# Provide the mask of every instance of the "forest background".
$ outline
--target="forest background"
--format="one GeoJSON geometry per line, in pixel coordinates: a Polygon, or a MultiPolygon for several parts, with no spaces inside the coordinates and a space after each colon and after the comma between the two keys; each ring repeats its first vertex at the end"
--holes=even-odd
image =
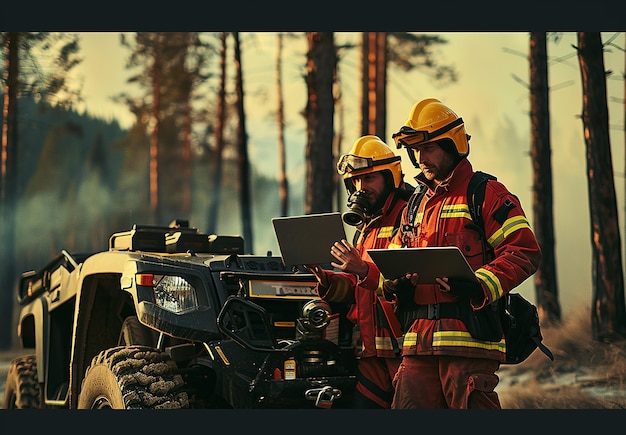
{"type": "MultiPolygon", "coordinates": [[[[72,252],[106,249],[111,232],[126,230],[146,216],[147,198],[147,142],[134,140],[131,131],[136,122],[127,107],[110,99],[122,91],[133,92],[133,85],[126,82],[133,72],[124,67],[130,52],[120,45],[118,32],[90,33],[79,33],[84,60],[71,76],[83,90],[84,102],[66,110],[20,100],[20,152],[19,185],[24,197],[16,222],[18,271],[39,267],[62,248],[72,252]]],[[[436,48],[438,61],[454,65],[460,78],[454,83],[440,83],[418,69],[408,73],[390,67],[388,79],[387,141],[404,122],[412,103],[426,97],[438,97],[462,116],[472,137],[470,159],[475,167],[494,174],[519,196],[531,220],[531,163],[529,157],[530,129],[528,85],[528,32],[438,32],[447,42],[436,48]]],[[[574,47],[576,34],[565,32],[548,44],[550,75],[550,108],[553,168],[556,253],[560,295],[565,318],[573,309],[591,302],[591,253],[584,140],[580,115],[582,104],[580,76],[574,47]]],[[[280,214],[277,175],[278,159],[274,67],[277,32],[240,33],[246,99],[245,108],[252,178],[253,245],[255,253],[278,252],[269,219],[280,214]]],[[[286,127],[286,151],[290,191],[288,215],[304,213],[304,190],[306,129],[302,111],[306,103],[306,86],[303,76],[306,48],[304,34],[296,34],[285,40],[283,63],[286,127]]],[[[613,163],[619,211],[624,210],[624,171],[623,100],[624,48],[622,33],[603,32],[603,42],[611,41],[605,52],[605,68],[614,72],[607,77],[613,163]]],[[[189,210],[165,219],[184,218],[204,232],[208,227],[208,206],[211,195],[211,137],[199,132],[193,149],[192,186],[189,210]]],[[[341,151],[345,153],[360,134],[358,116],[358,49],[350,49],[340,59],[339,68],[343,109],[337,113],[337,126],[344,125],[341,151]]],[[[236,153],[232,146],[225,149],[224,190],[216,229],[219,234],[242,234],[237,188],[236,153]]],[[[337,32],[337,43],[358,45],[358,32],[337,32]]],[[[211,108],[215,95],[214,81],[199,99],[199,104],[211,108]]],[[[535,297],[530,279],[518,289],[531,301],[535,297]]],[[[405,179],[410,180],[417,173],[404,158],[405,179]]]]}

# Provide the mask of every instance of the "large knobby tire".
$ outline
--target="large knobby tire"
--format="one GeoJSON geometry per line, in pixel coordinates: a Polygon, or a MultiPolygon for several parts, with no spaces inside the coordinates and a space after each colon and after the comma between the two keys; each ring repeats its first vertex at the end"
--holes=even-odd
{"type": "Polygon", "coordinates": [[[129,316],[124,321],[122,325],[118,341],[118,346],[124,346],[137,345],[155,347],[157,339],[155,331],[152,330],[141,323],[136,316],[129,316]]]}
{"type": "Polygon", "coordinates": [[[37,366],[35,354],[19,357],[11,361],[7,375],[5,387],[5,393],[2,407],[5,409],[34,409],[41,408],[41,388],[37,378],[37,366]]]}
{"type": "Polygon", "coordinates": [[[129,346],[109,349],[101,352],[94,358],[87,369],[78,398],[77,408],[82,409],[174,409],[189,408],[188,394],[180,389],[185,385],[183,380],[174,361],[166,353],[144,346],[129,346]]]}

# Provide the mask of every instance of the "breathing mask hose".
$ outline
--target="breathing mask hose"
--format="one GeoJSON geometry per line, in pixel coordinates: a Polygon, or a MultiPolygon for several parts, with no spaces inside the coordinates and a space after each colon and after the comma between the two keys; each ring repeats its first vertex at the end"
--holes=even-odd
{"type": "Polygon", "coordinates": [[[348,202],[347,204],[350,210],[343,213],[342,216],[344,223],[351,226],[358,226],[362,224],[365,218],[369,204],[364,190],[357,190],[348,197],[348,202]]]}

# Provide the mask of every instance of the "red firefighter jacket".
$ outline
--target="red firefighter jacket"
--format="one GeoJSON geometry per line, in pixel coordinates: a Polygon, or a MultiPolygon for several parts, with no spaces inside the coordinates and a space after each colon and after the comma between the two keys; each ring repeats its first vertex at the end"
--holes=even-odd
{"type": "MultiPolygon", "coordinates": [[[[484,231],[487,241],[493,250],[494,258],[484,265],[481,241],[477,232],[465,226],[472,223],[466,197],[468,185],[473,172],[470,162],[463,158],[448,179],[433,190],[428,189],[418,209],[413,222],[408,222],[409,208],[404,209],[401,226],[406,232],[398,231],[390,244],[390,248],[438,246],[457,246],[464,254],[482,286],[484,296],[482,300],[471,299],[471,309],[477,310],[505,295],[535,273],[541,261],[541,250],[518,199],[500,181],[492,180],[487,182],[483,206],[484,231]]],[[[465,324],[458,318],[443,318],[437,319],[417,318],[404,333],[402,355],[444,355],[495,359],[504,362],[506,347],[504,337],[495,342],[478,340],[470,335],[465,324]]],[[[437,285],[416,285],[413,298],[417,305],[455,303],[462,303],[459,297],[442,292],[437,285]]],[[[372,290],[380,285],[382,277],[369,274],[362,286],[372,290]]],[[[424,177],[420,174],[414,179],[424,185],[424,177]]]]}
{"type": "MultiPolygon", "coordinates": [[[[398,321],[393,312],[394,306],[382,296],[382,281],[372,290],[362,288],[358,277],[353,274],[342,272],[324,271],[329,286],[325,288],[318,283],[317,290],[321,298],[329,302],[349,303],[347,318],[353,323],[359,326],[361,347],[357,352],[360,356],[399,357],[402,333],[398,321]]],[[[412,189],[409,185],[408,191],[402,186],[403,194],[397,190],[388,197],[382,208],[382,212],[364,224],[355,246],[359,251],[362,259],[368,263],[369,270],[368,275],[381,276],[367,252],[368,249],[379,248],[386,248],[390,242],[400,221],[400,216],[412,189]]]]}

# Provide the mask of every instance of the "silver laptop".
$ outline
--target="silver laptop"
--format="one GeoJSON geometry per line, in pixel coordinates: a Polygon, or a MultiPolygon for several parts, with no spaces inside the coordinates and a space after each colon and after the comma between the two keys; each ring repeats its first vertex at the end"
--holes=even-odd
{"type": "Polygon", "coordinates": [[[319,264],[326,264],[336,260],[330,252],[332,244],[346,238],[345,228],[339,212],[325,213],[273,218],[272,221],[284,266],[319,264]]]}
{"type": "Polygon", "coordinates": [[[440,277],[475,280],[474,272],[457,246],[447,246],[445,247],[403,248],[399,249],[368,249],[368,253],[386,279],[396,279],[406,274],[415,272],[419,274],[418,283],[427,284],[437,284],[435,278],[440,277]]]}

